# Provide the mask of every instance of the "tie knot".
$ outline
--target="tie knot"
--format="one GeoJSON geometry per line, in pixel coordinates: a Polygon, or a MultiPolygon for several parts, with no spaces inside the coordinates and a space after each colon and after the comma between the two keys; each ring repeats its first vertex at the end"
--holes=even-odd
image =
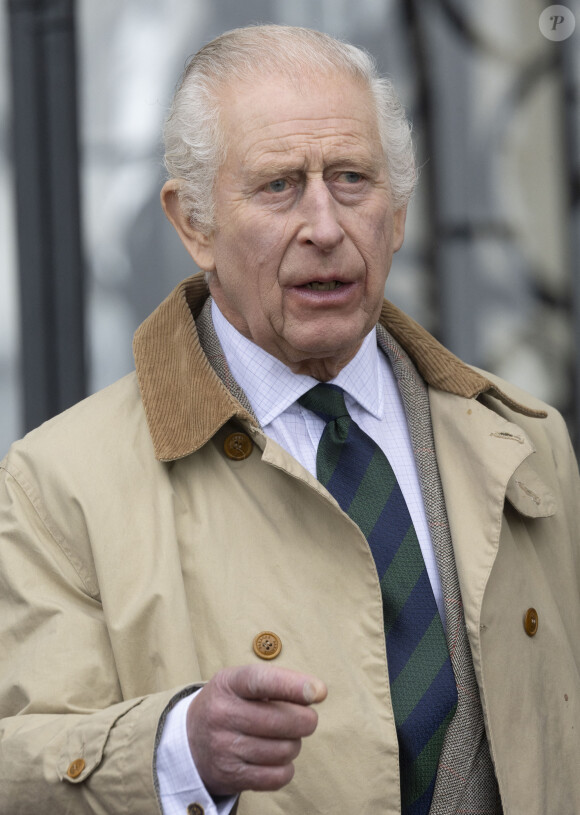
{"type": "Polygon", "coordinates": [[[337,386],[325,383],[319,383],[297,400],[302,406],[315,413],[326,422],[343,417],[350,417],[345,404],[343,389],[337,386]]]}

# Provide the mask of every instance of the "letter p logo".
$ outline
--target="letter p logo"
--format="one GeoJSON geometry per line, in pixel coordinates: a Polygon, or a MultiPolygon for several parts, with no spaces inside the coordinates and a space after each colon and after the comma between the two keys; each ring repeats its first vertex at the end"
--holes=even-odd
{"type": "Polygon", "coordinates": [[[539,18],[539,28],[544,37],[552,41],[562,41],[571,36],[575,29],[576,20],[573,13],[568,7],[561,5],[551,5],[542,12],[539,18]]]}

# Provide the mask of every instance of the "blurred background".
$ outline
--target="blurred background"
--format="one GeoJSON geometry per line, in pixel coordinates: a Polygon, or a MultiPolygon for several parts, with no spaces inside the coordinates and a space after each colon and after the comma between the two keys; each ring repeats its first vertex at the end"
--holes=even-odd
{"type": "Polygon", "coordinates": [[[181,279],[196,271],[159,207],[159,191],[164,179],[160,133],[172,92],[188,56],[223,30],[251,23],[274,22],[315,27],[364,47],[376,57],[382,72],[392,76],[413,123],[421,173],[420,184],[409,210],[405,247],[395,258],[386,294],[465,360],[507,378],[562,410],[577,444],[580,425],[579,355],[580,325],[580,0],[566,2],[566,25],[579,24],[568,38],[557,40],[559,11],[544,14],[543,34],[538,21],[550,4],[527,0],[301,0],[0,0],[0,457],[15,437],[84,394],[100,389],[132,369],[131,341],[135,328],[181,279]],[[45,395],[59,377],[65,384],[60,393],[45,395]],[[68,122],[78,122],[78,133],[58,130],[68,122]],[[47,197],[35,198],[40,185],[47,197]]]}

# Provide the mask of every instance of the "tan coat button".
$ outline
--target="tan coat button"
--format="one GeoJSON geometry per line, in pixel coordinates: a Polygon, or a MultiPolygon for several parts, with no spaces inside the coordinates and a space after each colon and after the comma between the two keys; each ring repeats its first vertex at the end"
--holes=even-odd
{"type": "Polygon", "coordinates": [[[197,803],[193,803],[187,806],[187,815],[204,815],[205,811],[203,806],[197,803]]]}
{"type": "Polygon", "coordinates": [[[71,762],[67,770],[67,774],[71,779],[75,779],[81,775],[86,766],[85,762],[81,757],[71,762]]]}
{"type": "Polygon", "coordinates": [[[528,636],[533,637],[537,633],[539,621],[537,611],[533,608],[529,608],[526,612],[524,616],[524,627],[525,631],[528,636]]]}
{"type": "Polygon", "coordinates": [[[253,447],[253,443],[247,434],[240,432],[235,432],[229,435],[228,435],[224,442],[224,450],[227,457],[233,460],[242,460],[248,458],[252,451],[253,447]]]}
{"type": "Polygon", "coordinates": [[[282,644],[280,638],[272,632],[264,631],[257,635],[254,639],[253,645],[254,651],[260,658],[269,660],[278,656],[282,649],[282,644]]]}

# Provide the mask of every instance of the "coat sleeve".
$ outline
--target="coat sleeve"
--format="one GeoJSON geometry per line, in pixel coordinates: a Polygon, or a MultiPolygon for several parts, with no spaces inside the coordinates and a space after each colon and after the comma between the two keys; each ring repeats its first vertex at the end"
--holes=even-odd
{"type": "Polygon", "coordinates": [[[0,812],[15,815],[36,815],[40,807],[48,815],[78,814],[109,815],[138,812],[142,815],[157,815],[160,811],[153,765],[156,740],[166,711],[182,694],[175,690],[124,700],[117,674],[105,617],[98,592],[91,589],[81,567],[55,537],[24,478],[17,479],[0,467],[0,812]]]}

